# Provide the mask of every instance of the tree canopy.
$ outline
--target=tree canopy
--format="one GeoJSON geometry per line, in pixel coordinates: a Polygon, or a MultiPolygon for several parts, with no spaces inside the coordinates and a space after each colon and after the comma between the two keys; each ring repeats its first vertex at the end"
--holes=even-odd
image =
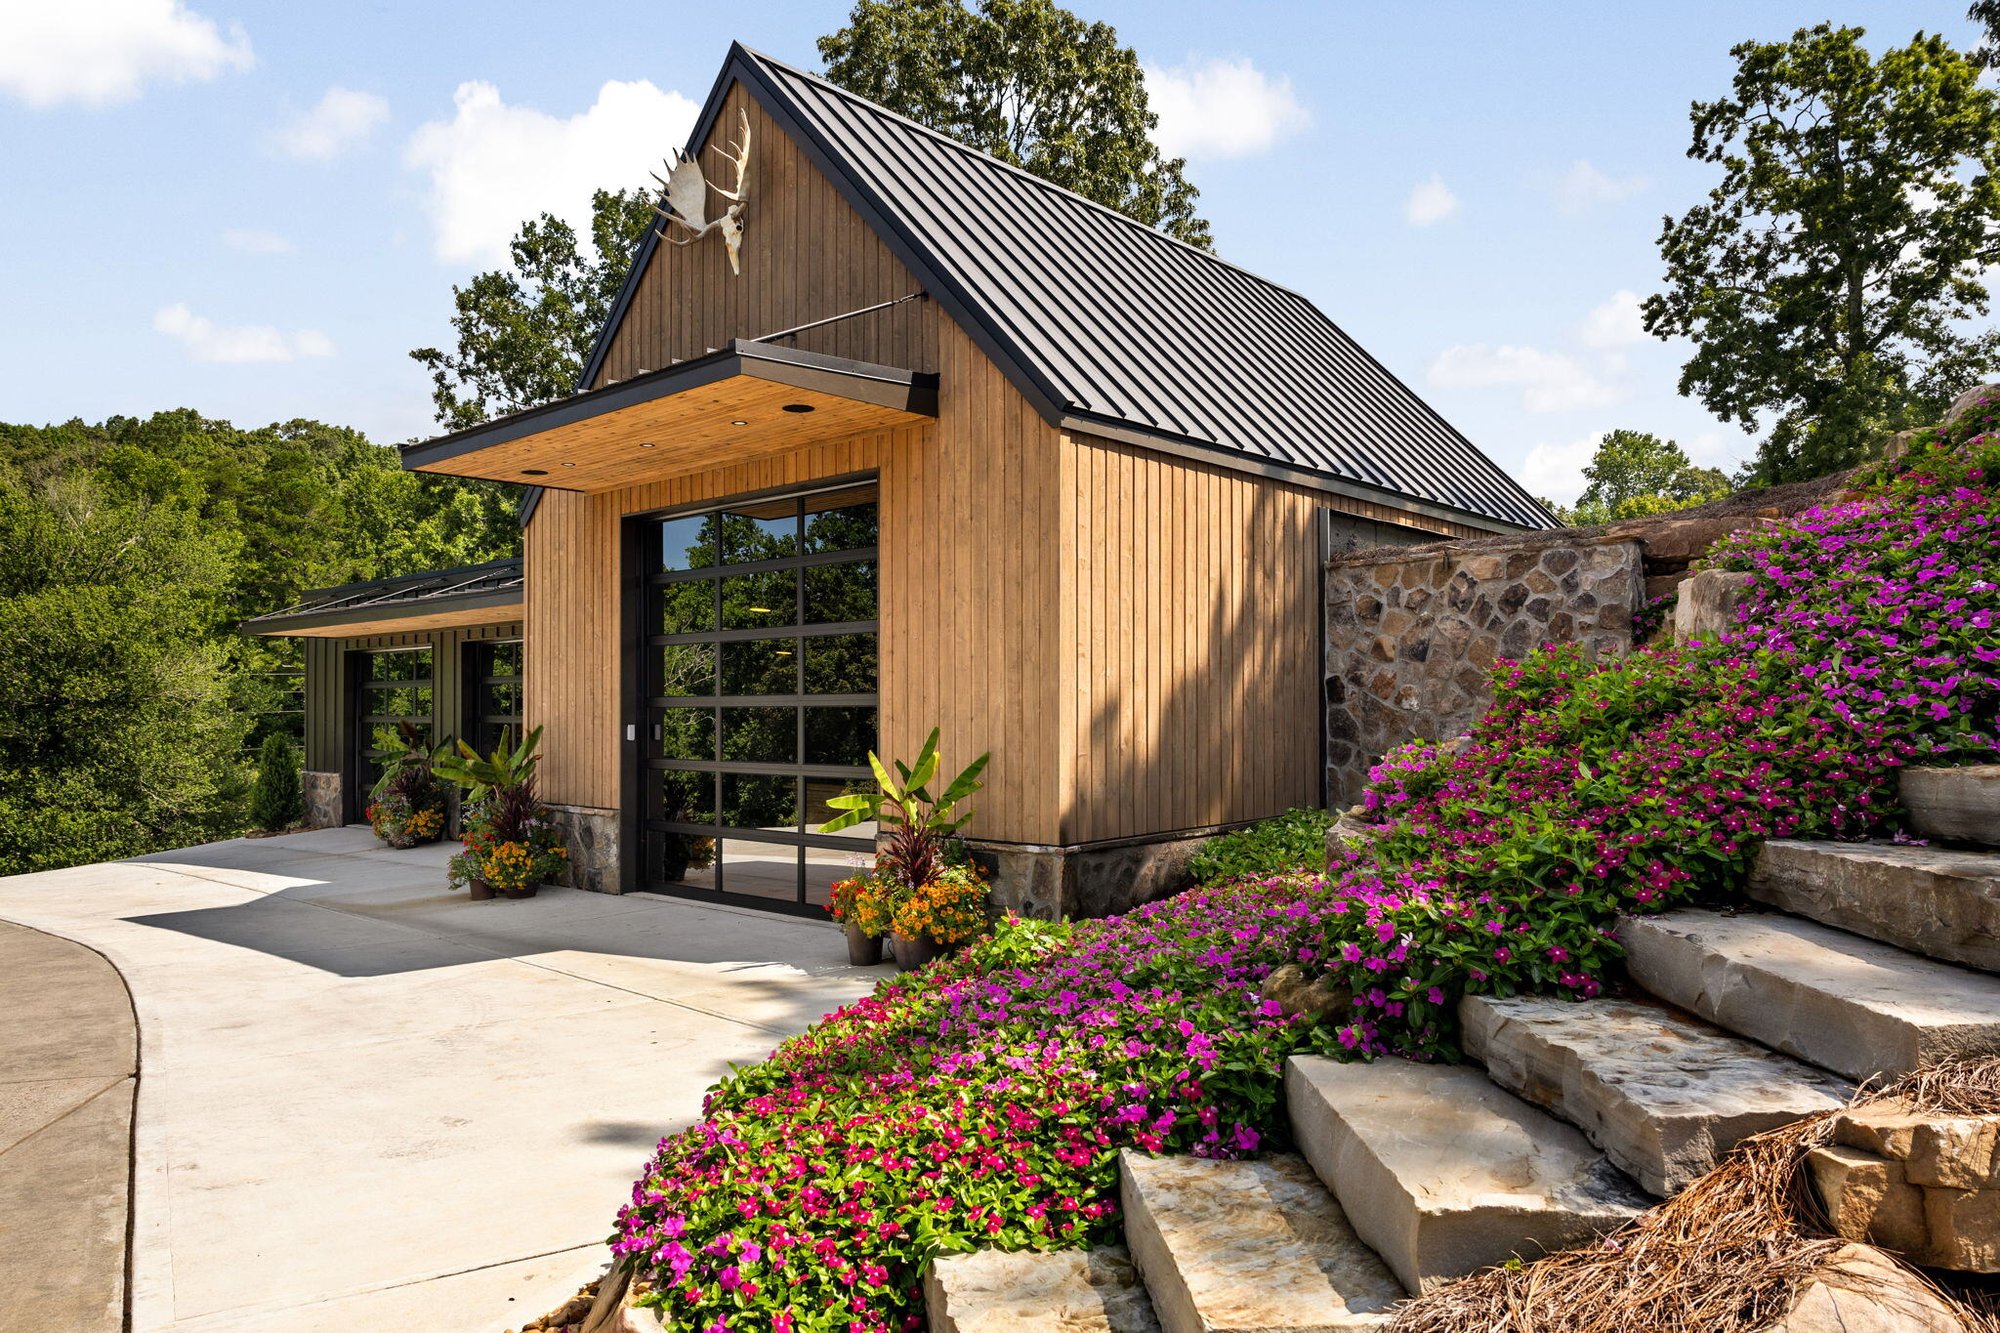
{"type": "Polygon", "coordinates": [[[419,347],[409,354],[431,372],[436,420],[447,430],[459,429],[573,393],[597,334],[609,316],[639,240],[654,220],[651,192],[637,189],[593,193],[590,247],[585,251],[573,226],[547,212],[523,224],[510,245],[511,266],[475,275],[464,287],[453,286],[455,351],[419,347]]]}
{"type": "Polygon", "coordinates": [[[1731,50],[1738,67],[1728,96],[1693,103],[1691,157],[1721,167],[1722,177],[1705,202],[1664,223],[1659,242],[1667,270],[1665,290],[1644,302],[1645,328],[1656,336],[1692,339],[1679,387],[1719,416],[1749,428],[1771,421],[1750,476],[1765,484],[1821,475],[1858,461],[1870,442],[1899,428],[1933,420],[1954,395],[2000,359],[2000,333],[1963,326],[1989,308],[1980,270],[1994,259],[2000,216],[2000,98],[1978,85],[1981,63],[1927,34],[1873,58],[1862,45],[1863,29],[1820,24],[1781,42],[1744,42],[1731,50]]]}
{"type": "Polygon", "coordinates": [[[1163,157],[1152,137],[1158,118],[1150,109],[1140,62],[1108,23],[1086,21],[1049,0],[857,0],[845,28],[819,39],[818,48],[831,81],[960,141],[1194,245],[1210,247],[1210,227],[1194,210],[1198,192],[1186,177],[1184,159],[1163,157]]]}
{"type": "Polygon", "coordinates": [[[1587,484],[1574,508],[1550,506],[1568,525],[1586,526],[1690,507],[1725,497],[1731,491],[1727,477],[1718,469],[1695,466],[1678,444],[1647,432],[1619,428],[1605,433],[1583,473],[1587,484]]]}

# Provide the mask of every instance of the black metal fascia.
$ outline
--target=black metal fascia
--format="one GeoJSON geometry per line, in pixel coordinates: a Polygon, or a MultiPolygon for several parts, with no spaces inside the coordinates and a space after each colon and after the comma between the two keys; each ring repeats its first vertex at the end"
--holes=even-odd
{"type": "Polygon", "coordinates": [[[516,586],[454,596],[383,603],[318,612],[306,611],[288,615],[279,613],[252,618],[239,623],[238,632],[254,636],[281,637],[311,630],[337,627],[346,624],[374,623],[427,616],[448,612],[523,607],[524,587],[516,586]]]}
{"type": "Polygon", "coordinates": [[[402,446],[401,457],[406,470],[421,467],[739,376],[759,379],[934,417],[937,410],[937,376],[739,339],[715,353],[532,408],[431,440],[402,446]]]}

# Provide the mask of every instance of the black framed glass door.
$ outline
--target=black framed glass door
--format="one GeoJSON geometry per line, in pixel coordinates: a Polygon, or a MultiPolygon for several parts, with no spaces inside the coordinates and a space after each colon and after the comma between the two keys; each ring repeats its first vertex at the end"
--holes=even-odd
{"type": "Polygon", "coordinates": [[[350,770],[355,784],[350,794],[352,817],[364,818],[373,786],[380,777],[386,760],[404,753],[407,746],[400,729],[405,722],[413,729],[415,742],[427,748],[433,743],[434,687],[432,655],[429,648],[350,653],[352,715],[350,730],[352,753],[350,770]]]}
{"type": "Polygon", "coordinates": [[[467,642],[464,649],[466,714],[462,734],[482,756],[495,751],[503,734],[517,744],[522,738],[523,643],[517,640],[467,642]]]}
{"type": "Polygon", "coordinates": [[[878,490],[871,483],[769,497],[665,517],[650,524],[644,606],[642,789],[644,880],[650,887],[794,910],[810,910],[872,850],[872,824],[827,836],[816,831],[834,813],[827,800],[872,783],[865,756],[876,744],[878,721],[878,490]]]}

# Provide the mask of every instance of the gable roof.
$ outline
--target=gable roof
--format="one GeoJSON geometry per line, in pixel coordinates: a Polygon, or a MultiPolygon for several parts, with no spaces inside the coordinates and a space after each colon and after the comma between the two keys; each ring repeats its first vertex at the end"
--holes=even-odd
{"type": "MultiPolygon", "coordinates": [[[[1047,421],[1068,429],[1412,506],[1483,526],[1547,528],[1554,522],[1535,499],[1304,297],[772,58],[735,43],[691,137],[690,152],[706,141],[732,82],[752,94],[1047,421]]],[[[659,240],[649,229],[577,387],[592,384],[659,240]]]]}

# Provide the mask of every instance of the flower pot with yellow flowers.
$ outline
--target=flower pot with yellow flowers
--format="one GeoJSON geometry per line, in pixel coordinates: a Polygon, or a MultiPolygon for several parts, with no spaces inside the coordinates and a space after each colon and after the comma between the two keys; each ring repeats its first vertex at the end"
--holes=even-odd
{"type": "Polygon", "coordinates": [[[452,887],[466,886],[474,897],[533,898],[542,884],[560,881],[567,873],[569,864],[560,829],[535,794],[536,747],[541,733],[538,727],[515,749],[505,734],[491,756],[481,756],[461,740],[458,754],[440,759],[436,766],[439,774],[466,787],[467,795],[462,815],[462,851],[451,859],[447,872],[452,887]]]}
{"type": "Polygon", "coordinates": [[[837,883],[832,888],[827,911],[844,927],[850,965],[867,966],[881,963],[883,936],[888,932],[893,906],[893,892],[871,871],[864,871],[837,883]]]}
{"type": "MultiPolygon", "coordinates": [[[[876,863],[871,882],[890,907],[888,924],[899,966],[908,969],[929,961],[943,950],[985,930],[985,877],[952,851],[961,845],[955,836],[973,816],[959,807],[981,787],[980,776],[991,756],[983,753],[933,796],[930,787],[940,773],[939,729],[933,729],[913,765],[894,762],[894,773],[872,750],[868,757],[877,789],[835,796],[827,803],[840,813],[820,827],[823,833],[836,833],[873,819],[878,825],[876,863]]],[[[837,913],[845,921],[848,907],[837,913]]]]}

